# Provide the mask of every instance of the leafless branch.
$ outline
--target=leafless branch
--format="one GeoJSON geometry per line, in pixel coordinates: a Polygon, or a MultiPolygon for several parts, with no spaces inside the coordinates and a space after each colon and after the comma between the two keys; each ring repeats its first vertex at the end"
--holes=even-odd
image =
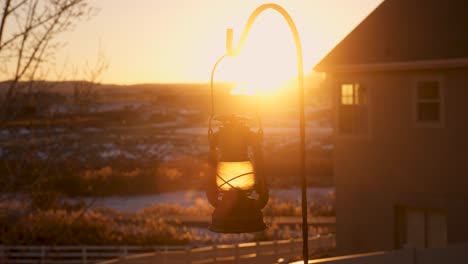
{"type": "Polygon", "coordinates": [[[95,11],[88,4],[88,0],[55,0],[51,1],[33,0],[0,0],[3,11],[0,20],[0,56],[3,64],[2,73],[3,79],[11,80],[10,81],[7,91],[0,103],[1,121],[8,117],[13,117],[9,114],[18,88],[18,83],[25,80],[32,80],[39,70],[49,61],[52,56],[45,56],[51,51],[59,47],[59,42],[54,41],[59,34],[71,30],[76,22],[95,11]],[[12,19],[16,20],[16,26],[9,21],[12,19]],[[10,75],[9,67],[14,68],[10,75]],[[8,28],[7,26],[13,24],[8,28]]]}

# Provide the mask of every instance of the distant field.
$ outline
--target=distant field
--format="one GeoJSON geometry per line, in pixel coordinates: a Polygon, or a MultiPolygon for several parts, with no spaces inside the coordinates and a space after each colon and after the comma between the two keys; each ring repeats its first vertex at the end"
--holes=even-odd
{"type": "MultiPolygon", "coordinates": [[[[39,178],[47,182],[46,186],[67,196],[98,195],[140,195],[188,189],[201,189],[208,173],[207,160],[208,145],[207,138],[207,125],[210,112],[207,86],[193,85],[154,86],[150,85],[128,86],[96,86],[93,100],[85,105],[77,105],[72,93],[65,88],[54,87],[48,92],[62,94],[49,97],[57,101],[46,100],[40,108],[30,106],[16,117],[0,126],[0,157],[6,161],[0,165],[0,174],[11,182],[4,191],[19,191],[39,178]]],[[[263,141],[266,171],[271,186],[278,188],[295,187],[298,183],[298,145],[297,112],[295,104],[277,102],[280,105],[260,108],[265,133],[263,141]]],[[[332,186],[331,154],[333,150],[329,117],[329,102],[321,98],[307,101],[307,164],[311,185],[332,186]]],[[[239,106],[244,110],[257,103],[251,98],[243,98],[229,95],[229,85],[216,92],[219,111],[225,106],[232,110],[239,106]]],[[[47,94],[36,97],[45,100],[47,94]]]]}

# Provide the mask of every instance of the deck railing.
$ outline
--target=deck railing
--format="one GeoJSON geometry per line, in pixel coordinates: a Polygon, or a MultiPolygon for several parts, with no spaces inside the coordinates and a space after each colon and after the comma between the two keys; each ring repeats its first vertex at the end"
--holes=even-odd
{"type": "MultiPolygon", "coordinates": [[[[155,246],[151,247],[133,246],[12,246],[0,245],[0,263],[11,264],[89,264],[100,263],[104,264],[119,263],[139,263],[184,264],[237,263],[253,263],[260,260],[275,261],[279,258],[293,258],[301,255],[302,243],[301,239],[266,241],[225,245],[216,245],[204,247],[180,246],[155,246]]],[[[334,249],[335,245],[334,235],[323,235],[309,238],[309,247],[311,254],[334,249]]]]}
{"type": "MultiPolygon", "coordinates": [[[[281,240],[244,243],[229,245],[216,245],[207,247],[195,248],[187,248],[183,250],[170,251],[166,253],[162,252],[158,252],[129,256],[100,263],[101,264],[148,264],[152,263],[173,264],[202,264],[221,263],[226,264],[275,263],[279,258],[288,259],[294,259],[302,256],[302,239],[294,239],[290,240],[281,240]]],[[[309,237],[309,253],[312,255],[321,252],[334,250],[335,246],[335,236],[330,234],[325,236],[309,237]]]]}

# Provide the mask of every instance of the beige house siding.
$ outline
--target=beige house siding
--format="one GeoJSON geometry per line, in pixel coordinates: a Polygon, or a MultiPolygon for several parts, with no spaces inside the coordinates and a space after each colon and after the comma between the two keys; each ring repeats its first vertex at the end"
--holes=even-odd
{"type": "Polygon", "coordinates": [[[403,206],[441,210],[446,213],[447,223],[447,239],[449,243],[468,240],[468,193],[468,69],[459,69],[443,70],[367,73],[350,73],[328,74],[327,83],[334,93],[334,145],[334,168],[337,197],[336,203],[337,221],[337,246],[340,254],[344,254],[392,249],[396,247],[396,206],[403,206]],[[369,133],[363,135],[346,135],[338,131],[338,122],[339,90],[342,83],[357,83],[368,90],[369,133]],[[420,125],[414,119],[416,80],[429,79],[440,80],[442,92],[442,122],[435,126],[420,125]]]}

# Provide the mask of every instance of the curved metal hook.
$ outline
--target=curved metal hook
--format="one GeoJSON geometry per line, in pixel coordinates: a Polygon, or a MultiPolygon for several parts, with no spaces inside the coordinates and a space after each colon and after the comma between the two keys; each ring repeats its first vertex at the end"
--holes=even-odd
{"type": "Polygon", "coordinates": [[[211,94],[211,114],[209,119],[208,130],[208,134],[209,136],[213,133],[211,125],[213,117],[214,117],[214,77],[218,64],[228,55],[226,54],[225,54],[219,58],[214,65],[211,72],[210,84],[211,94]]]}

